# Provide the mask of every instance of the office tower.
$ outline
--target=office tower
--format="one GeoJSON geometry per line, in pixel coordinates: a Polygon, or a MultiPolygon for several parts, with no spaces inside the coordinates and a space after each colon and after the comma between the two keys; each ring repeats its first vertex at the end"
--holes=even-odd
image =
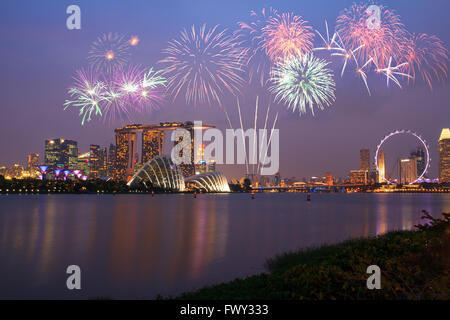
{"type": "Polygon", "coordinates": [[[107,160],[107,176],[112,177],[114,172],[116,156],[116,147],[114,144],[110,144],[107,160]]]}
{"type": "Polygon", "coordinates": [[[440,182],[449,183],[450,181],[450,128],[446,128],[442,130],[438,143],[439,149],[439,176],[440,182]]]}
{"type": "Polygon", "coordinates": [[[80,170],[81,170],[82,175],[87,176],[91,175],[90,174],[90,152],[86,152],[88,153],[80,154],[78,157],[77,169],[80,170]]]}
{"type": "Polygon", "coordinates": [[[410,153],[410,157],[411,159],[415,158],[416,159],[417,167],[417,174],[420,175],[424,172],[426,163],[426,157],[425,152],[422,147],[418,147],[417,150],[414,151],[410,153]]]}
{"type": "Polygon", "coordinates": [[[33,154],[28,154],[27,159],[27,170],[31,171],[32,170],[38,170],[39,160],[39,154],[35,153],[31,153],[33,154]]]}
{"type": "Polygon", "coordinates": [[[99,177],[102,178],[107,177],[107,151],[106,147],[99,149],[99,177]]]}
{"type": "Polygon", "coordinates": [[[360,170],[364,170],[369,171],[370,169],[370,150],[368,149],[361,149],[360,152],[360,170]]]}
{"type": "Polygon", "coordinates": [[[54,166],[65,167],[71,169],[75,169],[77,164],[78,150],[76,141],[65,139],[59,139],[45,140],[45,164],[49,166],[54,166]]]}
{"type": "Polygon", "coordinates": [[[378,169],[378,183],[384,183],[385,181],[386,176],[385,167],[385,155],[383,150],[379,150],[378,155],[377,161],[378,169]]]}
{"type": "Polygon", "coordinates": [[[164,136],[164,131],[158,130],[143,130],[142,135],[142,163],[144,164],[150,160],[157,156],[163,156],[164,136]]]}
{"type": "Polygon", "coordinates": [[[349,174],[349,176],[350,184],[359,185],[367,185],[368,183],[368,171],[366,170],[351,170],[349,174]]]}
{"type": "Polygon", "coordinates": [[[328,186],[332,186],[333,184],[333,177],[331,172],[327,172],[325,176],[325,182],[328,186]]]}
{"type": "Polygon", "coordinates": [[[137,141],[137,135],[134,129],[138,126],[132,125],[119,129],[115,129],[116,135],[116,159],[115,168],[113,176],[115,180],[120,181],[129,181],[134,173],[134,166],[135,162],[134,159],[137,141]]]}
{"type": "Polygon", "coordinates": [[[61,139],[54,139],[52,140],[46,140],[45,143],[45,165],[50,166],[55,166],[58,164],[62,164],[63,162],[62,147],[61,145],[63,140],[61,139]]]}
{"type": "Polygon", "coordinates": [[[102,156],[101,153],[101,149],[99,145],[92,145],[91,143],[89,152],[90,154],[89,160],[90,166],[90,173],[89,178],[92,179],[99,179],[101,176],[100,172],[101,170],[101,160],[102,156]]]}
{"type": "Polygon", "coordinates": [[[399,162],[399,183],[402,184],[408,184],[413,182],[418,178],[417,173],[417,162],[415,158],[409,159],[411,158],[407,159],[400,159],[399,162]]]}
{"type": "Polygon", "coordinates": [[[63,143],[64,163],[65,167],[66,167],[71,170],[77,169],[78,159],[78,149],[77,142],[75,141],[66,139],[63,143]]]}

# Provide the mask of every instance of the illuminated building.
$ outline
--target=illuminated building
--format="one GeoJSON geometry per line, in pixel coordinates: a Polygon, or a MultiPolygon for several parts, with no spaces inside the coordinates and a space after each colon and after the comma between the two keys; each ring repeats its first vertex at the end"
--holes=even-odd
{"type": "Polygon", "coordinates": [[[349,174],[350,184],[361,185],[367,185],[368,181],[368,171],[366,170],[351,170],[349,174]]]}
{"type": "Polygon", "coordinates": [[[96,145],[90,145],[90,156],[89,160],[90,168],[90,173],[89,178],[94,180],[100,178],[100,173],[99,175],[100,167],[100,146],[96,145]]]}
{"type": "Polygon", "coordinates": [[[439,147],[439,178],[440,182],[446,182],[446,183],[450,182],[450,128],[446,128],[442,130],[438,143],[439,147]]]}
{"type": "Polygon", "coordinates": [[[145,163],[155,157],[163,154],[164,138],[164,131],[158,130],[146,130],[144,129],[142,133],[142,163],[145,163]]]}
{"type": "Polygon", "coordinates": [[[31,171],[32,170],[38,170],[39,160],[39,154],[35,153],[31,153],[33,154],[28,154],[27,159],[27,170],[31,171]]]}
{"type": "Polygon", "coordinates": [[[107,176],[107,151],[106,147],[99,149],[99,174],[100,178],[108,177],[107,176]]]}
{"type": "Polygon", "coordinates": [[[377,163],[378,167],[378,183],[384,183],[385,181],[385,159],[385,155],[383,150],[379,150],[378,155],[377,163]]]}
{"type": "Polygon", "coordinates": [[[136,185],[142,184],[148,188],[156,187],[164,190],[180,192],[180,191],[184,191],[185,187],[184,178],[180,169],[179,166],[173,164],[172,160],[165,156],[157,156],[144,164],[131,179],[127,184],[132,187],[136,185]]]}
{"type": "Polygon", "coordinates": [[[230,190],[227,179],[222,173],[218,172],[214,172],[210,173],[204,173],[189,177],[185,179],[185,183],[187,187],[192,190],[196,190],[204,192],[230,192],[230,190]]]}
{"type": "MultiPolygon", "coordinates": [[[[173,145],[178,145],[179,143],[190,144],[185,146],[190,147],[191,153],[190,158],[192,163],[179,165],[185,176],[190,176],[195,174],[194,156],[194,122],[168,122],[157,125],[142,125],[138,124],[132,125],[128,125],[122,128],[115,129],[116,139],[116,158],[113,173],[113,179],[119,181],[129,181],[135,172],[135,164],[139,162],[136,155],[137,143],[137,134],[142,132],[142,162],[145,163],[156,156],[161,156],[163,152],[163,148],[165,140],[165,130],[186,129],[191,135],[190,141],[183,141],[181,136],[173,145]]],[[[214,128],[210,126],[202,125],[202,129],[214,128]]]]}
{"type": "Polygon", "coordinates": [[[417,171],[417,162],[415,158],[411,159],[400,159],[399,162],[399,183],[402,184],[408,184],[413,182],[418,178],[417,171]]]}
{"type": "Polygon", "coordinates": [[[426,164],[426,157],[425,152],[422,147],[418,147],[416,151],[411,152],[410,157],[412,159],[416,159],[417,167],[417,174],[420,175],[424,172],[426,164]]]}
{"type": "Polygon", "coordinates": [[[78,170],[82,170],[81,171],[84,176],[89,176],[90,174],[90,153],[88,152],[78,156],[78,165],[77,163],[78,170]]]}
{"type": "Polygon", "coordinates": [[[113,172],[115,167],[116,153],[116,147],[114,144],[110,144],[107,160],[107,176],[113,176],[113,172]]]}
{"type": "Polygon", "coordinates": [[[370,150],[368,149],[361,149],[360,152],[360,170],[367,171],[371,170],[370,169],[370,150]]]}
{"type": "Polygon", "coordinates": [[[331,172],[327,172],[325,178],[326,184],[329,186],[333,186],[333,177],[331,172]]]}
{"type": "Polygon", "coordinates": [[[70,169],[75,169],[77,163],[78,151],[77,142],[72,140],[64,139],[54,139],[50,140],[45,140],[45,164],[49,166],[57,166],[57,165],[66,167],[70,169]]]}
{"type": "Polygon", "coordinates": [[[0,175],[2,176],[6,176],[7,172],[7,170],[6,166],[1,166],[0,169],[0,175]]]}
{"type": "Polygon", "coordinates": [[[78,158],[78,149],[77,142],[72,140],[67,140],[66,138],[63,143],[64,164],[68,169],[73,170],[77,168],[78,158]]]}

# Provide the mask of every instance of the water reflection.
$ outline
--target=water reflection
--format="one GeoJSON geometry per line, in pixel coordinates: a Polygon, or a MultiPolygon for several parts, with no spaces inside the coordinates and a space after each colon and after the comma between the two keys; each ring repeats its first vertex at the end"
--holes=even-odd
{"type": "Polygon", "coordinates": [[[338,242],[353,237],[380,235],[395,229],[411,229],[419,220],[421,210],[425,209],[436,216],[443,212],[450,212],[450,196],[443,194],[416,195],[396,194],[315,195],[310,203],[306,202],[303,194],[257,194],[254,201],[244,194],[198,195],[196,199],[189,195],[158,195],[154,197],[139,195],[112,196],[106,195],[0,196],[0,298],[89,298],[106,295],[116,298],[153,298],[158,293],[172,295],[201,286],[228,280],[262,271],[263,262],[276,254],[300,248],[338,242]],[[83,292],[72,293],[65,290],[66,268],[69,264],[77,264],[83,269],[83,292]]]}

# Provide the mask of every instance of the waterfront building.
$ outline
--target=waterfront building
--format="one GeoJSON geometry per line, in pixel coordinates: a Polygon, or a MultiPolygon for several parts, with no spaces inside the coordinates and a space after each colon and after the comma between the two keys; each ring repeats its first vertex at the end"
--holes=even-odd
{"type": "Polygon", "coordinates": [[[30,153],[32,154],[28,154],[27,159],[27,170],[31,171],[36,170],[38,170],[39,162],[39,154],[37,153],[30,153]]]}
{"type": "Polygon", "coordinates": [[[378,155],[377,161],[378,169],[378,183],[384,183],[385,181],[386,176],[385,167],[385,154],[383,150],[379,150],[378,155]]]}
{"type": "Polygon", "coordinates": [[[418,147],[416,150],[410,153],[410,158],[412,159],[416,159],[417,169],[417,174],[420,175],[424,172],[426,164],[426,157],[424,149],[422,147],[418,147]]]}
{"type": "MultiPolygon", "coordinates": [[[[150,159],[156,156],[161,156],[163,152],[163,148],[165,140],[165,130],[185,129],[190,133],[191,137],[190,141],[183,141],[183,137],[179,137],[174,143],[175,146],[181,143],[191,150],[190,158],[190,163],[183,163],[179,165],[185,176],[191,176],[195,174],[194,153],[194,122],[165,122],[158,125],[142,125],[140,124],[128,125],[122,128],[115,129],[116,139],[116,159],[113,174],[114,180],[121,181],[129,181],[135,172],[135,164],[139,162],[136,156],[137,146],[137,134],[142,133],[142,163],[146,163],[150,159]]],[[[212,128],[212,126],[202,125],[201,130],[212,128]]]]}
{"type": "Polygon", "coordinates": [[[185,183],[187,188],[191,190],[195,190],[203,192],[230,192],[229,184],[226,177],[222,173],[218,172],[206,172],[208,173],[203,173],[192,176],[185,179],[185,183]]]}
{"type": "Polygon", "coordinates": [[[169,191],[175,191],[177,192],[184,191],[185,187],[184,178],[180,167],[174,164],[171,159],[165,156],[157,156],[144,164],[140,170],[139,169],[127,184],[132,187],[136,185],[142,184],[148,188],[154,187],[169,191]]]}
{"type": "Polygon", "coordinates": [[[98,145],[92,145],[91,143],[90,148],[90,158],[89,156],[90,171],[89,178],[94,180],[100,178],[100,156],[101,158],[100,151],[100,146],[98,145]]]}
{"type": "Polygon", "coordinates": [[[114,172],[116,156],[116,147],[115,145],[111,143],[108,151],[107,162],[107,176],[113,177],[113,172],[114,172]]]}
{"type": "Polygon", "coordinates": [[[370,169],[370,150],[368,149],[361,149],[360,152],[360,170],[365,171],[369,171],[370,169]]]}
{"type": "Polygon", "coordinates": [[[450,181],[450,128],[446,128],[442,130],[438,143],[439,149],[439,178],[440,182],[444,182],[449,183],[450,181]]]}
{"type": "Polygon", "coordinates": [[[90,152],[86,152],[88,153],[80,154],[78,157],[77,169],[80,170],[81,170],[82,175],[87,176],[91,175],[90,174],[90,152]]]}
{"type": "Polygon", "coordinates": [[[413,182],[418,179],[417,170],[417,162],[415,158],[409,158],[407,159],[400,159],[399,162],[399,183],[402,184],[408,184],[413,182]]]}
{"type": "Polygon", "coordinates": [[[77,142],[72,140],[57,138],[59,139],[45,140],[45,165],[51,166],[55,166],[64,167],[71,169],[75,169],[77,164],[78,151],[77,142]]]}
{"type": "Polygon", "coordinates": [[[367,185],[368,183],[368,170],[351,170],[349,174],[349,180],[350,184],[359,185],[367,185]]]}

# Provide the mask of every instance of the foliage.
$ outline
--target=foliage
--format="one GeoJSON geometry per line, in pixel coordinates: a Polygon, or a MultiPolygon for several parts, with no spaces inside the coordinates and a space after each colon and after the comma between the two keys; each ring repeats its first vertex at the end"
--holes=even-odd
{"type": "Polygon", "coordinates": [[[403,300],[430,299],[449,299],[450,285],[450,214],[443,214],[443,219],[435,219],[424,211],[424,218],[432,222],[417,227],[418,231],[396,231],[374,238],[350,240],[340,244],[323,246],[319,248],[287,253],[268,260],[265,265],[269,273],[254,276],[200,289],[194,292],[184,294],[178,299],[284,299],[307,300],[360,300],[399,299],[403,300]],[[368,265],[377,265],[382,269],[381,290],[367,290],[366,281],[369,276],[366,272],[368,265]]]}

